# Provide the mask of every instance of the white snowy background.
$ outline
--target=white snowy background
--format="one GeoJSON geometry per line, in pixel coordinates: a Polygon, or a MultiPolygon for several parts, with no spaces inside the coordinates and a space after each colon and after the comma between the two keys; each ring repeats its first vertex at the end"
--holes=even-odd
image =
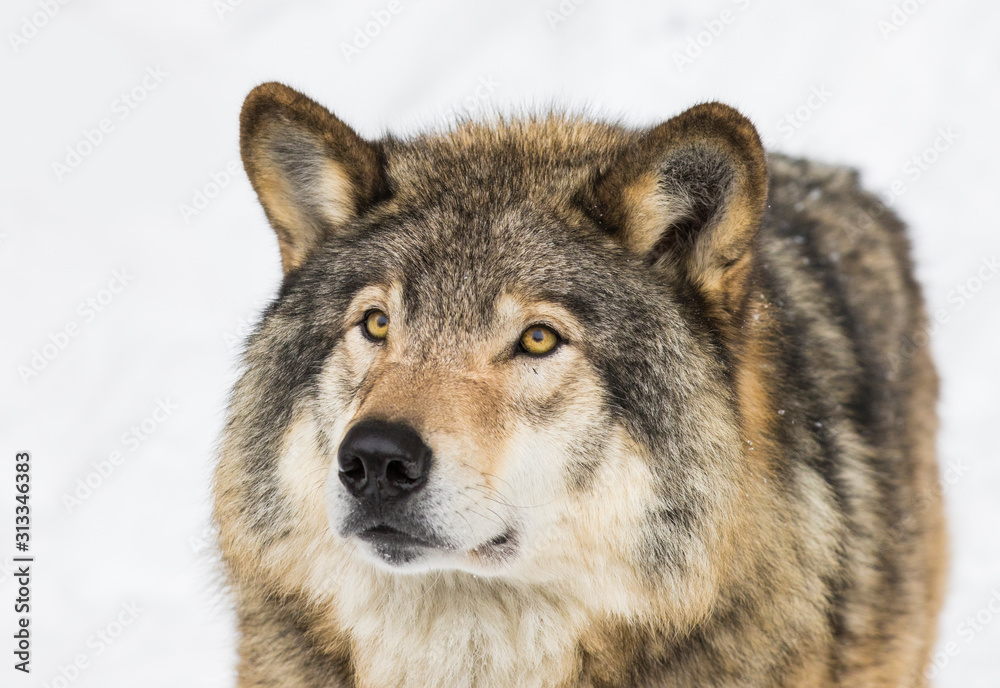
{"type": "Polygon", "coordinates": [[[781,0],[642,2],[395,0],[338,3],[315,0],[194,0],[135,3],[122,0],[5,0],[0,15],[0,143],[0,639],[0,686],[230,686],[234,680],[234,617],[214,577],[208,527],[213,453],[241,340],[281,280],[276,243],[238,162],[237,117],[244,94],[261,81],[279,79],[323,102],[365,135],[412,132],[466,115],[525,106],[569,105],[639,124],[654,124],[701,100],[722,99],[751,116],[773,149],[854,165],[911,225],[915,257],[930,311],[938,316],[931,337],[942,377],[940,455],[952,537],[952,573],[934,673],[937,687],[1000,687],[1000,300],[997,156],[1000,152],[1000,3],[984,0],[854,0],[822,3],[781,0]],[[32,453],[32,674],[25,676],[12,669],[14,453],[32,453]]]}

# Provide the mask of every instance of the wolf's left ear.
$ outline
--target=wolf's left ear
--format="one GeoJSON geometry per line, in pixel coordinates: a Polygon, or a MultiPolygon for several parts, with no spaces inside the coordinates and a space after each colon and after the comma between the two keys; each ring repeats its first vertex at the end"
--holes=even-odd
{"type": "Polygon", "coordinates": [[[711,315],[724,322],[732,316],[742,302],[753,257],[754,239],[767,203],[767,174],[765,154],[755,127],[735,109],[719,103],[706,103],[692,108],[646,132],[635,146],[625,152],[596,183],[594,200],[604,223],[612,229],[625,248],[643,257],[654,269],[670,271],[700,293],[711,315]]]}
{"type": "Polygon", "coordinates": [[[244,167],[279,241],[283,268],[286,275],[300,266],[312,250],[355,218],[384,192],[385,184],[378,150],[321,105],[283,84],[271,82],[256,87],[247,96],[240,115],[240,148],[244,167]]]}

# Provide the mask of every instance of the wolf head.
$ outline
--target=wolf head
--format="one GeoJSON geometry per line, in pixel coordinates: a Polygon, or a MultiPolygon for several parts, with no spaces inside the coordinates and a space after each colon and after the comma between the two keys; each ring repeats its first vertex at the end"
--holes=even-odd
{"type": "Polygon", "coordinates": [[[439,574],[582,586],[601,591],[608,604],[629,607],[631,592],[649,585],[681,607],[706,600],[740,534],[735,510],[748,474],[732,361],[741,354],[740,331],[750,287],[755,235],[766,204],[765,153],[752,125],[735,110],[717,103],[701,104],[656,127],[638,131],[556,115],[459,126],[448,133],[368,142],[323,107],[283,85],[258,86],[248,97],[241,116],[241,153],[250,179],[279,241],[284,285],[248,346],[245,374],[236,388],[224,452],[240,459],[221,467],[221,504],[233,504],[243,548],[268,566],[284,567],[274,543],[295,542],[296,556],[312,560],[301,586],[359,570],[382,581],[439,574]]]}

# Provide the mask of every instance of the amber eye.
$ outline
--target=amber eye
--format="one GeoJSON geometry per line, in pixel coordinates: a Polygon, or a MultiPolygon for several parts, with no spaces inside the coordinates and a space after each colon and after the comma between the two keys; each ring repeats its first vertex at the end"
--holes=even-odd
{"type": "Polygon", "coordinates": [[[372,309],[366,313],[364,321],[364,330],[368,337],[373,340],[378,341],[384,340],[387,334],[389,326],[389,316],[382,311],[377,309],[372,309]]]}
{"type": "Polygon", "coordinates": [[[541,356],[550,353],[560,341],[558,334],[548,327],[544,325],[533,325],[525,330],[521,335],[520,344],[523,351],[534,356],[541,356]]]}

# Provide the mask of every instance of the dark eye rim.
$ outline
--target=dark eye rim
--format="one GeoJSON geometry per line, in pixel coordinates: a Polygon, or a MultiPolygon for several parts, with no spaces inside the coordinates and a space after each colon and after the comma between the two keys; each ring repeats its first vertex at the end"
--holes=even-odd
{"type": "Polygon", "coordinates": [[[518,338],[515,349],[518,354],[527,356],[535,359],[548,357],[552,355],[560,349],[566,343],[565,339],[556,328],[549,324],[542,322],[538,322],[525,327],[518,338]],[[555,336],[556,341],[552,348],[543,353],[535,353],[528,350],[524,347],[523,340],[526,333],[534,328],[543,328],[551,332],[555,336]]]}
{"type": "Polygon", "coordinates": [[[367,323],[370,316],[375,313],[382,313],[388,320],[388,315],[382,308],[371,308],[365,311],[358,325],[363,336],[369,341],[375,344],[382,345],[386,342],[386,337],[378,338],[370,334],[367,327],[367,323]]]}

